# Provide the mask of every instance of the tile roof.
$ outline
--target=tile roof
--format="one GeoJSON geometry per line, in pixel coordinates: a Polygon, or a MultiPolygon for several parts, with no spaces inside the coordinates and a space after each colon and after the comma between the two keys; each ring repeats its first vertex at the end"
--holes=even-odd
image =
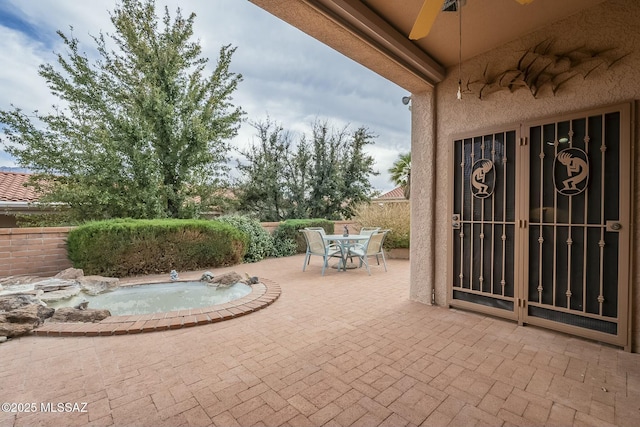
{"type": "Polygon", "coordinates": [[[38,200],[39,198],[37,194],[32,187],[25,187],[24,185],[32,174],[9,172],[0,172],[0,201],[23,202],[33,202],[38,200]]]}
{"type": "Polygon", "coordinates": [[[402,188],[403,187],[397,187],[392,190],[385,193],[378,197],[377,199],[404,199],[404,192],[402,188]]]}

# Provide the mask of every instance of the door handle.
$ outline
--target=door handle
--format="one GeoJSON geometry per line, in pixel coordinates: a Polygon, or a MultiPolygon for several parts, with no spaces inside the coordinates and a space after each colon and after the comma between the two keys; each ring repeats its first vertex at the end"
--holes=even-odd
{"type": "Polygon", "coordinates": [[[460,215],[458,214],[453,214],[452,217],[452,228],[455,229],[459,229],[461,228],[460,221],[460,215]]]}
{"type": "Polygon", "coordinates": [[[613,221],[606,221],[606,231],[612,232],[616,232],[620,231],[623,227],[621,223],[615,220],[611,220],[613,221]]]}

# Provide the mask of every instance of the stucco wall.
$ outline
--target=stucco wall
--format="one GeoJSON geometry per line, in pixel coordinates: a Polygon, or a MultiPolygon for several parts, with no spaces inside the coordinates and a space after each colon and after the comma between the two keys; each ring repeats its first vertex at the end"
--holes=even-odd
{"type": "Polygon", "coordinates": [[[411,150],[412,154],[411,195],[411,242],[410,249],[411,269],[410,273],[411,277],[410,299],[431,305],[435,272],[435,249],[437,245],[435,241],[436,232],[435,228],[436,224],[431,220],[435,214],[434,210],[437,184],[436,180],[436,166],[433,161],[436,150],[434,126],[431,119],[435,114],[435,106],[433,92],[412,95],[412,133],[411,150]]]}
{"type": "MultiPolygon", "coordinates": [[[[414,164],[412,192],[430,186],[435,187],[435,210],[429,207],[429,201],[417,197],[416,211],[420,211],[422,225],[412,228],[412,259],[415,263],[414,252],[424,257],[423,263],[434,266],[433,280],[428,269],[417,266],[412,268],[412,283],[411,298],[423,301],[423,295],[434,284],[437,305],[447,305],[447,274],[448,256],[446,250],[450,231],[449,182],[450,157],[449,150],[454,135],[499,126],[523,122],[627,101],[640,99],[640,3],[636,0],[611,0],[547,27],[489,53],[473,58],[462,65],[462,82],[479,79],[487,65],[490,71],[496,72],[514,66],[524,51],[545,40],[552,40],[557,51],[574,49],[584,46],[594,49],[614,48],[630,54],[611,69],[598,69],[585,79],[578,77],[570,81],[554,95],[549,91],[544,91],[535,99],[527,89],[494,92],[481,101],[476,94],[464,94],[461,102],[456,99],[458,67],[450,68],[448,77],[436,89],[434,93],[414,94],[412,100],[412,111],[414,120],[412,154],[416,160],[414,164]],[[434,117],[437,125],[435,152],[432,156],[432,133],[422,121],[430,121],[432,103],[436,106],[434,117]],[[435,182],[431,182],[430,171],[417,173],[416,169],[432,161],[436,163],[435,182]],[[433,259],[427,259],[424,254],[430,253],[428,232],[435,232],[433,259]],[[428,216],[433,210],[436,216],[428,216]]],[[[636,208],[633,214],[634,224],[632,265],[638,265],[640,258],[640,211],[636,208]]],[[[635,313],[640,309],[640,272],[634,267],[632,273],[632,282],[635,313]]],[[[633,315],[634,352],[640,350],[640,320],[638,315],[633,315]]],[[[635,185],[634,200],[640,200],[640,185],[637,172],[633,178],[635,185]]],[[[636,146],[640,132],[636,116],[632,144],[636,146]]],[[[640,170],[639,156],[637,149],[634,161],[636,170],[640,170]]],[[[463,39],[475,35],[463,33],[463,39]]]]}

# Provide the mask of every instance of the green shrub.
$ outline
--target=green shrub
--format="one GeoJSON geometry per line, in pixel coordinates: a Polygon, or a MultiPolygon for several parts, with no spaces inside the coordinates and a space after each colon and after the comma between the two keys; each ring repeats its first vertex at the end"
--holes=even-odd
{"type": "Polygon", "coordinates": [[[230,225],[247,234],[248,240],[247,250],[243,260],[246,262],[257,262],[271,255],[274,251],[273,238],[261,225],[257,220],[245,216],[235,215],[230,215],[217,218],[216,220],[230,225]]]}
{"type": "Polygon", "coordinates": [[[273,238],[273,247],[272,251],[271,256],[276,257],[285,257],[295,255],[297,252],[297,243],[293,239],[287,238],[273,238]]]}
{"type": "Polygon", "coordinates": [[[119,277],[142,274],[151,274],[166,273],[172,270],[185,271],[239,264],[245,253],[248,239],[246,235],[230,225],[214,221],[165,219],[161,220],[124,220],[123,219],[91,222],[80,226],[70,231],[67,241],[68,255],[74,267],[83,269],[85,273],[119,277]]]}
{"type": "MultiPolygon", "coordinates": [[[[274,244],[284,248],[288,246],[292,248],[291,243],[285,243],[287,240],[294,243],[296,248],[294,253],[301,253],[306,251],[306,243],[303,235],[298,231],[307,227],[323,227],[328,234],[333,234],[334,230],[334,224],[332,221],[324,219],[289,219],[280,223],[278,227],[273,231],[274,244]]],[[[292,255],[293,253],[287,254],[292,255]]]]}
{"type": "Polygon", "coordinates": [[[372,204],[363,204],[358,206],[355,210],[355,215],[352,220],[360,227],[367,226],[367,227],[374,226],[391,230],[386,237],[384,245],[386,249],[401,248],[409,248],[410,244],[410,204],[405,202],[394,202],[396,203],[372,204]]]}

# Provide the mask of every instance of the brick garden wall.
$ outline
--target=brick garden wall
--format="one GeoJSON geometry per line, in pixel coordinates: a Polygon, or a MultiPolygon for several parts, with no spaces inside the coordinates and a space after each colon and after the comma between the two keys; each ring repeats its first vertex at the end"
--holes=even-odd
{"type": "MultiPolygon", "coordinates": [[[[344,225],[347,225],[351,233],[355,233],[359,229],[354,222],[350,221],[334,221],[334,234],[342,234],[344,225]]],[[[263,222],[261,224],[264,229],[271,233],[279,226],[280,222],[263,222]]]]}
{"type": "Polygon", "coordinates": [[[51,276],[71,266],[71,262],[67,259],[66,238],[70,227],[52,227],[50,228],[0,228],[0,277],[24,275],[51,276]]]}
{"type": "MultiPolygon", "coordinates": [[[[0,228],[0,277],[23,275],[52,276],[63,270],[72,266],[67,258],[66,241],[67,235],[71,227],[44,227],[42,228],[0,228]]],[[[349,229],[354,233],[356,228],[351,221],[336,221],[334,225],[336,233],[342,234],[344,224],[349,225],[349,229]]],[[[262,223],[263,228],[270,232],[277,228],[278,222],[262,223]]]]}

